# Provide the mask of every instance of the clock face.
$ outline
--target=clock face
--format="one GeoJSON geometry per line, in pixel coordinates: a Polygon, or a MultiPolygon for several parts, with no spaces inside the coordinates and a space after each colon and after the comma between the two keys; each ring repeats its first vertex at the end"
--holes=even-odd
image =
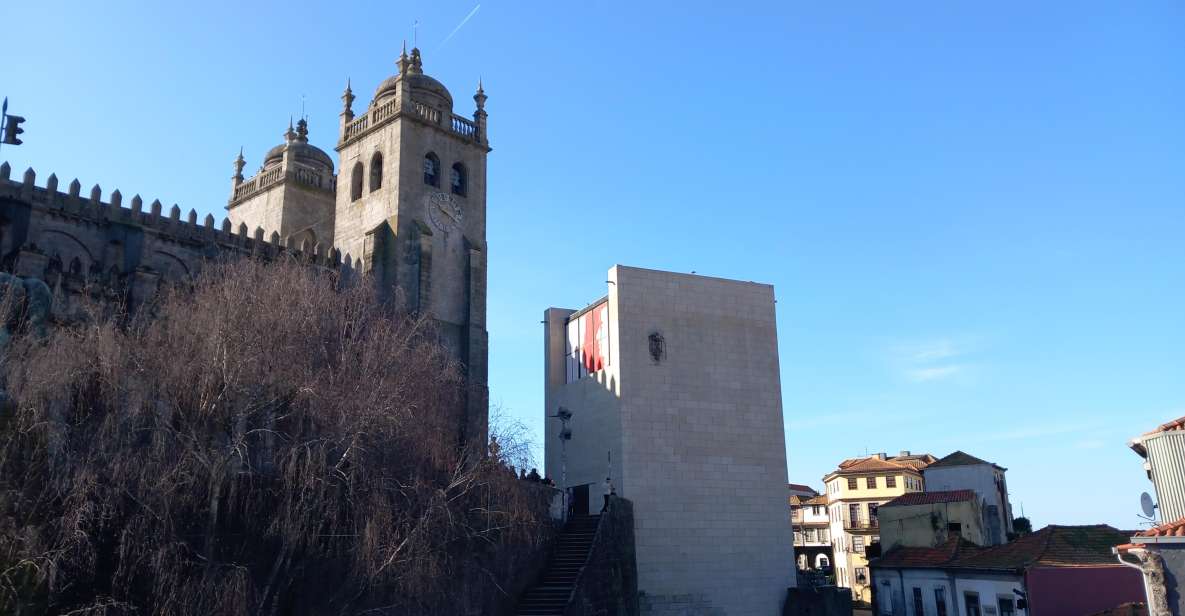
{"type": "Polygon", "coordinates": [[[443,231],[453,231],[460,226],[463,216],[463,211],[460,205],[450,194],[442,192],[435,192],[426,196],[426,205],[429,217],[434,226],[443,231]]]}

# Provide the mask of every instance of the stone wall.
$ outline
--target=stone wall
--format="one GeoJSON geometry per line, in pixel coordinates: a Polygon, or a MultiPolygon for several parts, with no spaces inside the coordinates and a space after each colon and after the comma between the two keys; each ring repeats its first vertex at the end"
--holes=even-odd
{"type": "Polygon", "coordinates": [[[653,614],[764,616],[781,610],[787,588],[796,584],[790,512],[786,496],[787,474],[773,286],[764,284],[618,266],[609,271],[611,303],[616,297],[621,381],[622,476],[618,492],[634,501],[640,590],[646,593],[653,614]],[[659,357],[652,355],[651,335],[662,339],[659,357]]]}
{"type": "Polygon", "coordinates": [[[640,612],[634,546],[634,528],[633,505],[628,499],[612,497],[607,511],[602,513],[588,562],[578,577],[571,601],[563,616],[637,616],[640,612]]]}
{"type": "Polygon", "coordinates": [[[788,590],[788,594],[782,612],[782,616],[850,616],[852,612],[852,599],[851,594],[847,589],[833,587],[829,588],[815,589],[792,588],[788,590]]]}
{"type": "Polygon", "coordinates": [[[162,282],[183,282],[192,279],[207,261],[230,255],[258,255],[269,259],[286,253],[322,267],[360,269],[361,261],[323,245],[297,247],[294,242],[283,245],[277,232],[258,227],[251,231],[242,223],[235,229],[228,218],[216,227],[214,217],[208,214],[200,224],[193,208],[184,217],[178,204],[166,209],[158,199],[146,206],[138,194],[125,203],[120,190],[112,191],[104,201],[101,188],[96,184],[85,196],[81,194],[81,183],[75,179],[64,193],[58,190],[57,176],[50,174],[43,187],[36,185],[36,173],[29,168],[20,181],[13,181],[8,163],[0,164],[0,269],[46,282],[54,294],[53,319],[68,320],[77,308],[76,299],[84,295],[123,304],[132,311],[155,295],[162,282]]]}

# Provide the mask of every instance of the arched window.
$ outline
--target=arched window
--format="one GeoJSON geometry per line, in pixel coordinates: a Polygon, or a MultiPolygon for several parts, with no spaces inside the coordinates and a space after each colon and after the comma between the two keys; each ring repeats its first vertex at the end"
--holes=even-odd
{"type": "Polygon", "coordinates": [[[375,152],[371,160],[369,190],[372,192],[380,189],[382,184],[383,164],[383,158],[381,152],[375,152]]]}
{"type": "Polygon", "coordinates": [[[828,557],[824,554],[818,554],[816,563],[818,568],[822,569],[830,567],[830,562],[828,557]]]}
{"type": "Polygon", "coordinates": [[[363,165],[360,161],[355,163],[351,175],[351,200],[357,200],[361,198],[363,190],[363,165]]]}
{"type": "Polygon", "coordinates": [[[424,183],[433,186],[440,187],[440,163],[439,159],[435,154],[430,152],[425,156],[423,165],[424,169],[424,183]]]}
{"type": "Polygon", "coordinates": [[[465,197],[467,193],[467,175],[465,167],[462,163],[458,162],[452,165],[451,172],[451,193],[465,197]]]}

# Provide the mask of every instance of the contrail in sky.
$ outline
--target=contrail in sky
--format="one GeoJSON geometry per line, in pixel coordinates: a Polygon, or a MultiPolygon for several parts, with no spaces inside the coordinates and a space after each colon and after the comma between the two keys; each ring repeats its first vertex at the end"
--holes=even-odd
{"type": "Polygon", "coordinates": [[[481,6],[479,2],[467,15],[440,44],[437,49],[439,49],[445,45],[479,10],[481,6]]]}

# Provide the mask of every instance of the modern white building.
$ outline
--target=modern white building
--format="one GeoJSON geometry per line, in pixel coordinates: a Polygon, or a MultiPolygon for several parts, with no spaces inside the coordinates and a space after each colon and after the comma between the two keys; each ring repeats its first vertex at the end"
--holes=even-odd
{"type": "Polygon", "coordinates": [[[634,503],[636,560],[642,613],[734,616],[779,614],[788,588],[796,585],[780,388],[774,292],[770,285],[618,266],[608,270],[607,296],[580,310],[550,308],[545,312],[546,430],[546,474],[571,489],[578,508],[600,509],[606,477],[611,477],[616,492],[634,503]],[[572,416],[565,422],[555,417],[562,408],[572,416]],[[566,425],[571,440],[559,438],[566,425]]]}
{"type": "Polygon", "coordinates": [[[1006,468],[960,451],[956,451],[930,464],[923,470],[926,492],[941,492],[963,490],[973,490],[979,498],[983,517],[983,536],[985,545],[999,545],[1007,542],[1009,534],[1013,532],[1013,518],[1005,476],[1006,468]]]}

